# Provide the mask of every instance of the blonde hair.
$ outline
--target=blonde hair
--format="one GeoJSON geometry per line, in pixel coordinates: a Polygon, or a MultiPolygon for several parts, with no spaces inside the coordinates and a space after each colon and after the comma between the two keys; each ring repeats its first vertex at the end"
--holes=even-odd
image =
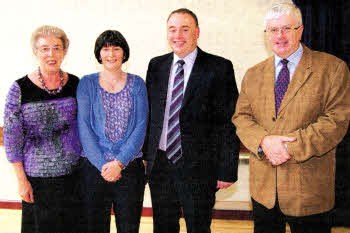
{"type": "Polygon", "coordinates": [[[266,30],[266,26],[267,20],[274,19],[278,18],[283,15],[293,15],[297,21],[297,27],[302,25],[302,17],[300,9],[294,4],[290,3],[280,3],[273,5],[267,12],[265,16],[264,23],[264,27],[266,30]]]}
{"type": "Polygon", "coordinates": [[[62,41],[64,51],[65,50],[67,50],[69,46],[69,40],[65,32],[61,29],[54,26],[44,25],[39,27],[32,33],[31,40],[31,46],[33,50],[36,48],[36,43],[39,38],[45,36],[52,36],[56,37],[62,41]]]}

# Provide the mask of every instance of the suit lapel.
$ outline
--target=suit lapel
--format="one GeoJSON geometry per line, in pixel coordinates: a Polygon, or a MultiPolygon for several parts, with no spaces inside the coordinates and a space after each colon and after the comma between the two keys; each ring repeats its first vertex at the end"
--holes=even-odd
{"type": "Polygon", "coordinates": [[[164,64],[159,72],[158,78],[159,80],[159,84],[160,106],[160,112],[159,116],[164,116],[165,109],[167,96],[168,86],[169,79],[171,66],[173,59],[173,53],[172,53],[164,60],[164,64]]]}
{"type": "Polygon", "coordinates": [[[185,90],[184,97],[182,104],[182,108],[188,104],[191,99],[194,95],[195,91],[200,87],[201,77],[203,77],[203,57],[204,53],[199,47],[198,50],[197,56],[190,75],[187,85],[185,90]]]}
{"type": "Polygon", "coordinates": [[[274,57],[271,57],[267,62],[265,69],[263,73],[263,79],[264,85],[262,86],[267,88],[263,91],[266,92],[266,103],[271,106],[267,109],[271,109],[273,111],[270,113],[272,117],[276,115],[275,110],[275,97],[274,90],[275,84],[274,57]]]}
{"type": "Polygon", "coordinates": [[[311,55],[311,51],[306,47],[304,45],[303,49],[304,49],[302,57],[296,69],[291,81],[289,85],[286,93],[282,101],[280,108],[279,113],[282,112],[285,107],[291,102],[299,90],[303,85],[306,81],[310,75],[312,71],[311,67],[312,65],[311,55]]]}

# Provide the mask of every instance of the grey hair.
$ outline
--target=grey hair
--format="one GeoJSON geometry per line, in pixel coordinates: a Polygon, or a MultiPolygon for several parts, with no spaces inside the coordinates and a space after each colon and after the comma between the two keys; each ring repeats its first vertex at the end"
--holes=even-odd
{"type": "Polygon", "coordinates": [[[31,46],[34,51],[36,44],[36,43],[39,38],[45,36],[52,36],[56,37],[62,41],[64,51],[65,50],[67,50],[69,46],[69,40],[65,32],[61,29],[54,26],[44,25],[39,27],[32,33],[31,40],[31,46]]]}
{"type": "Polygon", "coordinates": [[[302,25],[302,17],[300,9],[294,4],[290,3],[279,3],[274,5],[267,11],[267,12],[265,16],[264,23],[264,27],[266,30],[266,24],[268,20],[278,18],[283,15],[293,15],[297,21],[297,27],[302,25]]]}

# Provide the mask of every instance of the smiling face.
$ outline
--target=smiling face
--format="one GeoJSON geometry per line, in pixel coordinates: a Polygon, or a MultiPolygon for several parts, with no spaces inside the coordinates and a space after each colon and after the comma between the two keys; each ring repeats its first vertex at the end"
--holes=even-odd
{"type": "Polygon", "coordinates": [[[302,24],[298,29],[297,21],[293,15],[285,14],[277,18],[270,19],[266,21],[266,27],[268,34],[268,40],[273,52],[282,58],[287,58],[298,49],[302,34],[303,30],[302,24]],[[279,29],[283,28],[288,28],[288,27],[292,29],[288,32],[279,29]],[[277,33],[268,32],[272,29],[277,29],[277,33]]]}
{"type": "Polygon", "coordinates": [[[123,49],[119,46],[104,46],[100,51],[100,57],[105,70],[113,71],[117,71],[121,69],[123,61],[124,55],[123,49]]]}
{"type": "Polygon", "coordinates": [[[67,50],[63,50],[63,45],[62,41],[58,38],[54,36],[43,36],[38,38],[35,44],[35,47],[33,51],[35,56],[36,56],[40,64],[40,68],[42,72],[55,72],[59,71],[63,60],[66,54],[67,50]]]}
{"type": "Polygon", "coordinates": [[[170,46],[174,53],[181,58],[183,58],[193,51],[197,45],[197,41],[199,37],[199,28],[196,24],[195,21],[191,15],[186,13],[173,13],[170,17],[167,23],[167,39],[170,46]]]}

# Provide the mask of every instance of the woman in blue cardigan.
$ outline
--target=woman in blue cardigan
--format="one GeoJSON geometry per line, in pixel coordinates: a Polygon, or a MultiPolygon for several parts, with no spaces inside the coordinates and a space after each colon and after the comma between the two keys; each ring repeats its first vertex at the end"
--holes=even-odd
{"type": "Polygon", "coordinates": [[[145,182],[144,171],[144,166],[141,158],[142,154],[141,150],[147,125],[148,107],[146,89],[144,82],[139,76],[124,72],[121,65],[129,59],[129,47],[124,37],[117,31],[107,30],[98,37],[95,44],[95,58],[105,67],[102,72],[90,74],[83,77],[80,82],[77,90],[79,134],[85,157],[83,164],[83,181],[84,185],[87,227],[86,232],[93,233],[102,233],[110,231],[110,215],[112,206],[115,214],[118,233],[129,232],[127,233],[139,232],[139,227],[142,208],[145,182]]]}

